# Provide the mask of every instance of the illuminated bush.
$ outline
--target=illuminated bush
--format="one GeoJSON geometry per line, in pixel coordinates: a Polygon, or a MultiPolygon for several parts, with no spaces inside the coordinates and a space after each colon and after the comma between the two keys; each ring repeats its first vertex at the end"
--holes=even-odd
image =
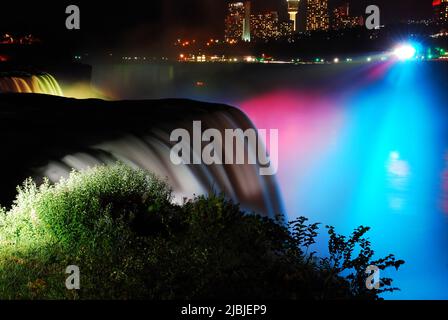
{"type": "MultiPolygon", "coordinates": [[[[80,173],[74,172],[68,179],[51,186],[48,182],[39,187],[28,179],[18,191],[17,199],[10,211],[0,211],[0,299],[132,299],[263,298],[308,299],[341,298],[357,298],[376,299],[378,292],[366,290],[362,283],[365,268],[371,261],[373,252],[364,238],[367,228],[358,228],[350,238],[341,237],[330,228],[330,258],[318,259],[309,251],[317,235],[318,224],[306,225],[306,218],[300,218],[287,226],[280,220],[276,221],[245,213],[239,207],[221,196],[200,197],[180,207],[171,203],[171,192],[167,184],[147,172],[119,164],[112,166],[102,166],[80,173]],[[81,272],[81,290],[70,291],[65,288],[65,268],[69,265],[78,265],[81,272]],[[355,270],[350,276],[342,277],[340,273],[349,269],[355,270]],[[355,255],[354,249],[359,244],[363,250],[355,255]]],[[[390,256],[383,260],[374,261],[381,268],[398,267],[403,263],[390,256]]],[[[391,279],[384,279],[383,290],[390,290],[391,279]]]]}
{"type": "Polygon", "coordinates": [[[145,213],[148,207],[156,205],[162,208],[169,205],[171,193],[167,185],[152,175],[142,170],[135,170],[120,164],[109,167],[98,167],[93,170],[88,170],[82,173],[73,172],[67,180],[61,180],[57,185],[50,185],[48,181],[38,187],[29,179],[18,189],[18,196],[9,214],[3,218],[4,232],[8,239],[21,244],[57,240],[60,244],[69,245],[89,239],[95,235],[97,222],[111,217],[120,218],[128,218],[130,224],[137,224],[145,213]]]}

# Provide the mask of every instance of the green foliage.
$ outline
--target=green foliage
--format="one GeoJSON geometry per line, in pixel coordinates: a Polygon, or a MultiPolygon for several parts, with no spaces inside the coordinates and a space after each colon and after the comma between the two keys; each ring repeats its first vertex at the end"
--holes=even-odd
{"type": "Polygon", "coordinates": [[[380,278],[380,289],[376,291],[367,290],[365,283],[365,275],[364,273],[368,266],[372,265],[378,267],[381,271],[393,266],[397,271],[400,266],[404,264],[404,260],[396,260],[395,256],[391,254],[381,259],[373,260],[374,252],[368,239],[364,235],[371,229],[368,227],[357,227],[349,238],[337,234],[333,226],[327,226],[329,237],[330,235],[329,246],[329,250],[330,256],[321,260],[321,264],[325,270],[331,270],[331,275],[338,274],[348,271],[350,272],[346,278],[350,283],[351,293],[359,298],[375,298],[377,294],[385,292],[392,292],[400,289],[391,287],[392,282],[392,278],[380,278]]]}
{"type": "Polygon", "coordinates": [[[182,206],[172,205],[170,189],[167,184],[148,172],[119,164],[112,166],[100,166],[81,173],[73,172],[69,178],[53,185],[46,182],[38,187],[29,179],[19,188],[16,201],[9,211],[0,208],[0,299],[201,299],[239,298],[290,299],[347,299],[354,298],[377,299],[380,292],[391,291],[391,279],[382,279],[382,291],[368,291],[365,287],[365,268],[372,263],[383,269],[393,266],[397,268],[403,263],[392,256],[372,262],[373,252],[365,235],[369,228],[358,228],[349,239],[335,233],[334,228],[330,227],[329,257],[320,259],[312,249],[317,237],[319,224],[307,224],[307,219],[302,217],[288,224],[279,217],[274,220],[243,212],[239,206],[229,201],[223,196],[198,197],[182,206]],[[81,291],[70,291],[65,288],[65,268],[69,265],[78,265],[81,271],[81,291]],[[353,271],[347,276],[340,275],[347,270],[353,271]]]}

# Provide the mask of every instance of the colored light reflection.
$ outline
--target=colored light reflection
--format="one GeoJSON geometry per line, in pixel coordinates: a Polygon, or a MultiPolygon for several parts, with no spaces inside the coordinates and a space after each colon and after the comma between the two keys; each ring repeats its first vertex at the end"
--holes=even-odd
{"type": "Polygon", "coordinates": [[[447,151],[445,158],[445,167],[442,176],[442,188],[443,192],[442,199],[442,206],[444,213],[448,215],[448,153],[447,151]]]}
{"type": "Polygon", "coordinates": [[[410,173],[411,173],[410,167],[408,163],[400,158],[400,154],[396,151],[390,152],[390,155],[387,164],[387,176],[391,192],[389,195],[389,207],[394,210],[400,210],[404,208],[406,201],[406,193],[408,186],[410,173]]]}
{"type": "Polygon", "coordinates": [[[112,100],[116,97],[110,92],[106,92],[95,87],[88,83],[80,82],[69,85],[65,85],[63,88],[65,98],[66,97],[81,99],[86,99],[93,98],[107,100],[112,100]]]}
{"type": "MultiPolygon", "coordinates": [[[[441,84],[432,78],[429,65],[413,63],[395,63],[388,61],[371,66],[360,66],[334,87],[326,88],[314,93],[299,90],[279,91],[249,99],[239,104],[259,128],[278,128],[280,136],[279,174],[278,178],[289,218],[305,215],[313,220],[336,226],[341,233],[348,233],[361,224],[372,227],[370,237],[378,255],[382,256],[393,253],[406,261],[405,267],[397,273],[390,274],[402,291],[391,295],[385,294],[385,298],[406,298],[435,299],[448,298],[447,249],[448,222],[439,204],[443,198],[443,211],[448,210],[448,166],[440,161],[441,147],[446,150],[447,139],[441,140],[438,134],[443,114],[436,96],[442,92],[441,84]],[[440,185],[441,171],[443,180],[441,192],[440,185]]],[[[324,252],[326,243],[322,242],[319,251],[324,252]]]]}

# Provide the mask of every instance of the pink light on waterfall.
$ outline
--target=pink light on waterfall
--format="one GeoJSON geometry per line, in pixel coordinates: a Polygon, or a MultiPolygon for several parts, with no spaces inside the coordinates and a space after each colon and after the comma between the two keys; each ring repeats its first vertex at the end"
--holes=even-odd
{"type": "Polygon", "coordinates": [[[287,208],[292,208],[296,198],[294,190],[298,188],[302,176],[318,166],[316,159],[323,157],[326,153],[337,147],[338,139],[344,120],[344,114],[341,108],[337,108],[335,101],[319,93],[304,93],[288,91],[278,91],[256,97],[242,102],[238,104],[258,128],[279,130],[279,162],[278,179],[286,201],[292,203],[285,203],[287,208]]]}

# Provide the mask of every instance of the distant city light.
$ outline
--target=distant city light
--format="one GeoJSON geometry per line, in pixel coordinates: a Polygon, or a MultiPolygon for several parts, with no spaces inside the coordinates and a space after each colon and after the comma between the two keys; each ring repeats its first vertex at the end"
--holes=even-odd
{"type": "Polygon", "coordinates": [[[339,63],[339,58],[336,58],[332,61],[335,63],[339,63]]]}
{"type": "Polygon", "coordinates": [[[416,55],[417,51],[415,47],[409,44],[404,44],[406,45],[401,45],[395,48],[394,52],[393,53],[398,59],[403,61],[412,59],[416,55]]]}
{"type": "Polygon", "coordinates": [[[371,56],[370,58],[369,56],[367,59],[367,62],[371,62],[372,60],[371,56]]]}

